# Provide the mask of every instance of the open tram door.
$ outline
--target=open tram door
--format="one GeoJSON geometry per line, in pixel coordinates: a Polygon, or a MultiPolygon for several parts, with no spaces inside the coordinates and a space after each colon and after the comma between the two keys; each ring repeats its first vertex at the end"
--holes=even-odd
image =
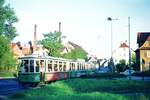
{"type": "Polygon", "coordinates": [[[45,80],[45,69],[46,67],[45,60],[40,60],[40,78],[41,82],[44,82],[45,80]]]}

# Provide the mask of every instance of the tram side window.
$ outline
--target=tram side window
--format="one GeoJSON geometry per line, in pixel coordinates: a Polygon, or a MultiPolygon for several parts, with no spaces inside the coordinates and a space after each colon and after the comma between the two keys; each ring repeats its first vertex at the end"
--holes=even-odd
{"type": "Polygon", "coordinates": [[[62,62],[59,62],[59,70],[62,71],[62,62]]]}
{"type": "Polygon", "coordinates": [[[79,70],[79,63],[77,63],[77,70],[79,70]]]}
{"type": "Polygon", "coordinates": [[[52,61],[49,61],[48,64],[48,72],[52,71],[52,61]]]}
{"type": "Polygon", "coordinates": [[[72,70],[75,70],[75,65],[76,64],[72,63],[72,70]]]}
{"type": "Polygon", "coordinates": [[[44,72],[45,70],[45,65],[44,60],[40,60],[40,72],[44,72]]]}
{"type": "Polygon", "coordinates": [[[30,60],[30,72],[34,72],[34,60],[30,60]]]}
{"type": "Polygon", "coordinates": [[[85,64],[83,64],[83,70],[85,70],[85,64]]]}
{"type": "Polygon", "coordinates": [[[66,71],[66,62],[64,62],[63,67],[63,71],[66,71]]]}
{"type": "Polygon", "coordinates": [[[24,62],[23,65],[26,73],[27,72],[29,71],[29,61],[27,60],[22,61],[24,62]]]}
{"type": "Polygon", "coordinates": [[[58,71],[58,66],[57,61],[55,61],[54,66],[54,71],[58,71]]]}
{"type": "Polygon", "coordinates": [[[86,62],[85,69],[86,71],[88,68],[88,64],[86,62]]]}
{"type": "Polygon", "coordinates": [[[39,61],[36,61],[36,72],[39,72],[39,65],[40,67],[39,61]]]}
{"type": "Polygon", "coordinates": [[[80,66],[79,70],[82,70],[82,64],[80,62],[80,66]]]}
{"type": "Polygon", "coordinates": [[[70,63],[69,65],[69,69],[71,72],[72,68],[72,63],[70,63]]]}

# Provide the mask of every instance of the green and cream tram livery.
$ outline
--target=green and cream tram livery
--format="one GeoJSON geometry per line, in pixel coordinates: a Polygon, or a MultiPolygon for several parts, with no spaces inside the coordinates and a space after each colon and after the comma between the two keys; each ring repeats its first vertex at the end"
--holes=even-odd
{"type": "Polygon", "coordinates": [[[64,79],[75,77],[79,77],[83,75],[89,74],[94,71],[96,70],[96,68],[94,64],[90,62],[78,61],[74,61],[61,58],[47,56],[47,57],[36,56],[30,55],[31,56],[27,56],[21,57],[19,59],[19,67],[18,78],[19,82],[24,83],[34,83],[45,82],[49,82],[64,79]]]}

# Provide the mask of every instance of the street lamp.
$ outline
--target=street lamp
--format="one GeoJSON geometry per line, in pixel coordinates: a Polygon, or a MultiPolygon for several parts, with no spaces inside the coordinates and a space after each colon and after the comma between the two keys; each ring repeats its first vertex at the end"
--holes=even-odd
{"type": "Polygon", "coordinates": [[[117,19],[111,19],[113,18],[109,17],[106,19],[111,22],[111,56],[109,65],[110,65],[114,73],[115,71],[115,67],[114,69],[115,65],[114,67],[113,56],[113,38],[112,25],[112,21],[117,20],[119,19],[115,18],[117,19]]]}

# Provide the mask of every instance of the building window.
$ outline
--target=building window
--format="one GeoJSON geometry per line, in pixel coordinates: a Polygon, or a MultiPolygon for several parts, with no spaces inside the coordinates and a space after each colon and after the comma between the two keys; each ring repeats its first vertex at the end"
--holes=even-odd
{"type": "Polygon", "coordinates": [[[150,51],[147,51],[147,57],[150,58],[150,51]]]}

